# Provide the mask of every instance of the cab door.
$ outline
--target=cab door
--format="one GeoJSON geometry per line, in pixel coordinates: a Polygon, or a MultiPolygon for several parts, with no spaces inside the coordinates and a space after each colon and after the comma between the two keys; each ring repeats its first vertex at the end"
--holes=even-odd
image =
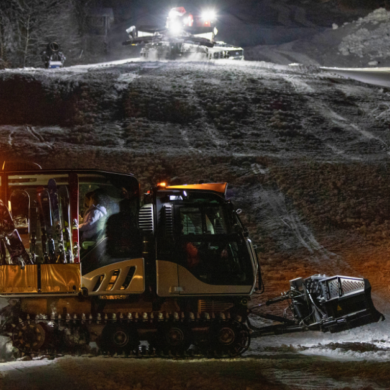
{"type": "Polygon", "coordinates": [[[79,226],[80,254],[82,273],[82,287],[92,296],[99,296],[103,299],[110,299],[114,296],[122,297],[129,294],[142,294],[145,290],[145,269],[141,251],[141,241],[137,224],[137,216],[139,205],[138,183],[134,177],[120,174],[97,172],[78,173],[79,189],[79,208],[80,222],[79,226]]]}
{"type": "Polygon", "coordinates": [[[253,281],[253,273],[248,252],[243,238],[238,235],[229,231],[225,216],[226,212],[221,204],[210,204],[203,205],[184,205],[177,208],[177,218],[180,222],[182,227],[179,240],[180,253],[181,257],[178,262],[178,278],[180,289],[180,295],[226,295],[249,294],[252,289],[253,281]]]}

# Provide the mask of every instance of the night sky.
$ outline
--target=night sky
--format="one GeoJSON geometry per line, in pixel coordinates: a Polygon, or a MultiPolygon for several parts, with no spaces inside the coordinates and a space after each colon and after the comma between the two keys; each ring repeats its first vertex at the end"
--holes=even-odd
{"type": "Polygon", "coordinates": [[[183,6],[191,13],[199,13],[206,8],[212,8],[217,12],[218,18],[217,26],[219,31],[217,39],[245,47],[263,44],[278,44],[313,35],[331,27],[333,23],[340,24],[351,21],[365,15],[379,4],[379,0],[361,1],[335,0],[324,1],[310,0],[247,0],[243,1],[235,0],[135,0],[107,0],[100,2],[102,6],[114,8],[116,21],[112,32],[115,36],[122,34],[126,28],[132,25],[164,25],[168,12],[172,7],[183,6]]]}

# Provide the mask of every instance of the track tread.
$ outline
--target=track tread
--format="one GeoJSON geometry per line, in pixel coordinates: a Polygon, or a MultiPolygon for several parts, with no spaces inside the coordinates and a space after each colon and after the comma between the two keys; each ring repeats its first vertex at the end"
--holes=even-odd
{"type": "MultiPolygon", "coordinates": [[[[239,316],[235,320],[218,313],[175,313],[152,312],[148,313],[126,313],[114,314],[110,316],[99,313],[95,316],[82,314],[81,316],[68,314],[64,317],[52,313],[48,315],[37,315],[35,319],[31,319],[28,315],[23,319],[19,318],[17,323],[12,324],[13,334],[18,333],[23,326],[30,325],[52,323],[56,331],[73,330],[81,327],[86,328],[90,325],[120,324],[127,325],[131,324],[135,327],[151,326],[155,325],[156,329],[168,328],[176,323],[182,327],[194,328],[199,327],[208,328],[208,341],[194,349],[174,348],[168,348],[159,342],[148,349],[144,346],[116,353],[111,349],[100,348],[96,352],[96,356],[101,356],[121,358],[144,358],[189,359],[220,358],[233,358],[241,355],[249,348],[250,340],[250,334],[247,326],[239,316]],[[223,324],[234,327],[240,335],[240,343],[233,348],[219,348],[211,341],[212,329],[217,328],[223,324]]],[[[21,350],[22,353],[31,355],[35,357],[45,356],[58,357],[64,353],[79,356],[86,353],[87,348],[85,344],[79,345],[65,346],[59,342],[59,345],[49,345],[45,351],[36,351],[31,349],[21,350]]]]}

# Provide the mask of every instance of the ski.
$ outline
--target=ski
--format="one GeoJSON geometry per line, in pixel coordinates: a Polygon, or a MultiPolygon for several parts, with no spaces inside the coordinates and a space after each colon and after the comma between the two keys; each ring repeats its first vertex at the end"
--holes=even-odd
{"type": "Polygon", "coordinates": [[[26,190],[16,189],[11,194],[9,199],[10,201],[10,213],[13,219],[15,227],[18,231],[20,235],[21,234],[29,235],[29,252],[32,263],[35,264],[37,255],[36,254],[36,216],[34,212],[34,208],[31,208],[30,199],[30,195],[26,190]]]}
{"type": "Polygon", "coordinates": [[[43,256],[43,263],[55,263],[55,247],[53,238],[52,233],[52,220],[50,198],[48,190],[43,187],[37,187],[37,200],[39,219],[41,227],[41,236],[43,256]]]}
{"type": "Polygon", "coordinates": [[[2,261],[5,261],[5,248],[7,249],[10,256],[10,260],[11,264],[16,265],[20,265],[23,269],[26,264],[33,264],[30,257],[26,251],[18,231],[15,226],[10,213],[8,209],[4,204],[2,200],[0,200],[0,237],[2,249],[1,251],[2,255],[2,261]]]}
{"type": "Polygon", "coordinates": [[[48,183],[48,191],[51,205],[53,229],[52,230],[55,247],[56,248],[55,255],[56,258],[55,263],[59,263],[62,264],[67,263],[64,251],[64,243],[62,221],[60,215],[59,201],[58,190],[56,182],[54,179],[50,179],[48,183]]]}
{"type": "Polygon", "coordinates": [[[74,263],[80,263],[79,235],[78,222],[79,216],[78,211],[79,213],[79,182],[78,175],[73,172],[69,174],[69,178],[70,198],[69,198],[71,213],[72,228],[71,233],[72,231],[72,245],[73,245],[72,249],[73,259],[74,263]]]}
{"type": "Polygon", "coordinates": [[[38,207],[37,202],[38,201],[34,200],[33,205],[34,206],[30,208],[30,216],[29,231],[30,255],[35,265],[38,261],[38,248],[36,244],[37,242],[38,220],[38,214],[39,214],[37,209],[38,207]]]}
{"type": "Polygon", "coordinates": [[[73,258],[72,249],[71,233],[70,228],[70,216],[69,193],[67,186],[60,186],[58,189],[59,217],[62,229],[63,240],[64,252],[66,263],[72,263],[74,262],[73,258]]]}

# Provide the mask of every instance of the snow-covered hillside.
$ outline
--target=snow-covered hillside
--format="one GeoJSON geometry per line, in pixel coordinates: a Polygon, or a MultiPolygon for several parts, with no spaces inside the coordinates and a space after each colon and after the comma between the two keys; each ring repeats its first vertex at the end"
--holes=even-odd
{"type": "MultiPolygon", "coordinates": [[[[375,306],[386,314],[390,313],[390,262],[388,248],[390,233],[390,187],[389,183],[390,121],[389,93],[385,89],[313,71],[261,62],[159,62],[122,61],[114,63],[51,70],[35,69],[0,70],[0,142],[1,158],[29,159],[49,168],[97,168],[121,172],[132,172],[140,181],[143,191],[162,179],[172,183],[187,183],[200,181],[229,181],[229,194],[243,211],[241,215],[258,249],[266,288],[264,295],[253,299],[252,304],[262,302],[288,289],[290,279],[320,273],[364,276],[371,281],[375,306]]],[[[337,335],[274,336],[255,340],[244,358],[235,360],[140,360],[86,356],[13,362],[0,365],[0,387],[9,390],[50,388],[94,390],[101,389],[305,389],[386,389],[389,383],[389,335],[387,321],[337,335]]],[[[10,357],[11,351],[4,344],[0,350],[0,357],[10,357]]]]}
{"type": "Polygon", "coordinates": [[[260,252],[267,288],[266,293],[269,297],[288,288],[288,279],[317,273],[363,275],[370,279],[375,293],[387,298],[390,294],[390,262],[388,256],[387,241],[390,236],[390,189],[387,172],[390,150],[388,93],[382,89],[316,72],[303,72],[294,68],[254,62],[121,62],[116,63],[51,70],[33,69],[0,71],[0,145],[3,158],[26,158],[51,167],[87,167],[134,173],[145,190],[156,181],[167,180],[171,183],[206,181],[228,181],[236,202],[245,212],[243,217],[260,252]]]}
{"type": "Polygon", "coordinates": [[[341,26],[334,24],[333,29],[329,29],[319,34],[280,45],[270,46],[258,46],[246,49],[246,59],[269,61],[282,64],[288,64],[292,62],[328,66],[362,67],[369,66],[390,66],[390,12],[381,7],[365,17],[359,19],[352,23],[346,23],[341,26]]]}

